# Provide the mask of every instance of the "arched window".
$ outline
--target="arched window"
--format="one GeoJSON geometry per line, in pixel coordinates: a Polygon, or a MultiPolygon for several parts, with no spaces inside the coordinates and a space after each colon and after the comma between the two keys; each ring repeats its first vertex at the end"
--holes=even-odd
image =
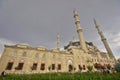
{"type": "Polygon", "coordinates": [[[26,57],[27,53],[24,51],[22,55],[24,57],[26,57]]]}
{"type": "Polygon", "coordinates": [[[45,58],[46,56],[45,52],[42,56],[42,58],[45,58]]]}
{"type": "Polygon", "coordinates": [[[58,64],[58,70],[61,70],[61,64],[58,64]]]}
{"type": "Polygon", "coordinates": [[[52,70],[55,70],[55,64],[52,64],[52,70]]]}
{"type": "Polygon", "coordinates": [[[13,56],[17,56],[17,51],[13,51],[12,54],[13,56]]]}
{"type": "Polygon", "coordinates": [[[86,68],[85,64],[84,66],[83,64],[83,70],[87,69],[86,68]]]}
{"type": "Polygon", "coordinates": [[[17,64],[19,65],[15,68],[18,70],[22,70],[24,64],[25,63],[21,62],[17,64]]]}
{"type": "Polygon", "coordinates": [[[35,56],[35,58],[38,58],[39,57],[39,53],[36,53],[35,56]]]}
{"type": "Polygon", "coordinates": [[[45,70],[45,63],[41,63],[41,67],[40,70],[45,70]]]}
{"type": "Polygon", "coordinates": [[[54,60],[55,56],[53,53],[53,58],[54,60]]]}
{"type": "Polygon", "coordinates": [[[7,67],[6,65],[6,70],[11,70],[13,65],[13,62],[8,62],[7,67]]]}
{"type": "Polygon", "coordinates": [[[37,63],[33,63],[32,70],[36,70],[37,68],[37,63]]]}

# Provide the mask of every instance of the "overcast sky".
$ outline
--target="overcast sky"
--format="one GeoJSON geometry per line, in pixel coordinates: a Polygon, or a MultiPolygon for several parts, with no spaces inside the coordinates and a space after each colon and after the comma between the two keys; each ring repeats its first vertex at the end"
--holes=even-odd
{"type": "Polygon", "coordinates": [[[110,46],[116,58],[120,57],[120,7],[120,0],[0,0],[0,51],[2,54],[4,44],[10,45],[13,44],[23,43],[27,43],[34,47],[39,46],[44,46],[49,49],[54,48],[56,48],[56,41],[57,33],[61,34],[60,35],[61,47],[62,48],[69,43],[67,42],[72,41],[73,37],[78,38],[78,36],[73,15],[73,11],[75,8],[78,12],[81,24],[82,29],[83,29],[85,40],[89,42],[93,42],[93,44],[97,46],[101,51],[105,51],[105,49],[97,32],[94,25],[93,18],[95,18],[99,24],[104,34],[107,39],[110,46]]]}

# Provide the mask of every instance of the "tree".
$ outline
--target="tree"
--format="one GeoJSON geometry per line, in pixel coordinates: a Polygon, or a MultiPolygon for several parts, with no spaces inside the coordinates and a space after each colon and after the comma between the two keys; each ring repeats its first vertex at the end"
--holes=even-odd
{"type": "Polygon", "coordinates": [[[111,65],[109,63],[107,66],[108,71],[109,70],[111,69],[111,65]]]}
{"type": "Polygon", "coordinates": [[[117,63],[115,66],[115,70],[118,72],[120,72],[120,63],[117,63]]]}
{"type": "Polygon", "coordinates": [[[103,65],[102,67],[101,65],[101,69],[103,69],[103,70],[107,68],[103,65]]]}
{"type": "Polygon", "coordinates": [[[49,66],[48,68],[49,72],[51,70],[51,66],[49,66]]]}
{"type": "Polygon", "coordinates": [[[89,66],[91,65],[87,66],[88,70],[91,72],[93,68],[93,66],[89,66]]]}
{"type": "Polygon", "coordinates": [[[97,70],[100,69],[101,69],[101,64],[95,63],[94,66],[97,70]]]}

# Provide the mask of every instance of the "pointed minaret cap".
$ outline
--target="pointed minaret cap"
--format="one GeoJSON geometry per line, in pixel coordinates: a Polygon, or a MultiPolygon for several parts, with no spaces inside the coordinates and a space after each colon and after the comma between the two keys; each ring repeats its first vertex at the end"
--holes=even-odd
{"type": "Polygon", "coordinates": [[[73,10],[74,16],[77,15],[78,15],[78,13],[76,9],[73,10]]]}
{"type": "Polygon", "coordinates": [[[97,28],[98,26],[98,25],[95,18],[93,18],[94,22],[94,23],[96,26],[97,28]]]}

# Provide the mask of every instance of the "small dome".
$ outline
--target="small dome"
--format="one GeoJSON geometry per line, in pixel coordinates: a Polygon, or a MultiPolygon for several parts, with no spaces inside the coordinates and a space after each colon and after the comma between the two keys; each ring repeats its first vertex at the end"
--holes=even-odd
{"type": "Polygon", "coordinates": [[[27,43],[20,43],[16,45],[22,45],[29,46],[29,44],[27,43]]]}
{"type": "Polygon", "coordinates": [[[77,39],[74,38],[72,41],[73,42],[79,42],[81,40],[77,39]]]}
{"type": "Polygon", "coordinates": [[[36,49],[41,50],[46,50],[46,48],[42,46],[38,46],[37,48],[36,46],[36,49]]]}
{"type": "Polygon", "coordinates": [[[17,47],[24,48],[28,48],[30,45],[26,43],[20,43],[16,45],[17,47]]]}

